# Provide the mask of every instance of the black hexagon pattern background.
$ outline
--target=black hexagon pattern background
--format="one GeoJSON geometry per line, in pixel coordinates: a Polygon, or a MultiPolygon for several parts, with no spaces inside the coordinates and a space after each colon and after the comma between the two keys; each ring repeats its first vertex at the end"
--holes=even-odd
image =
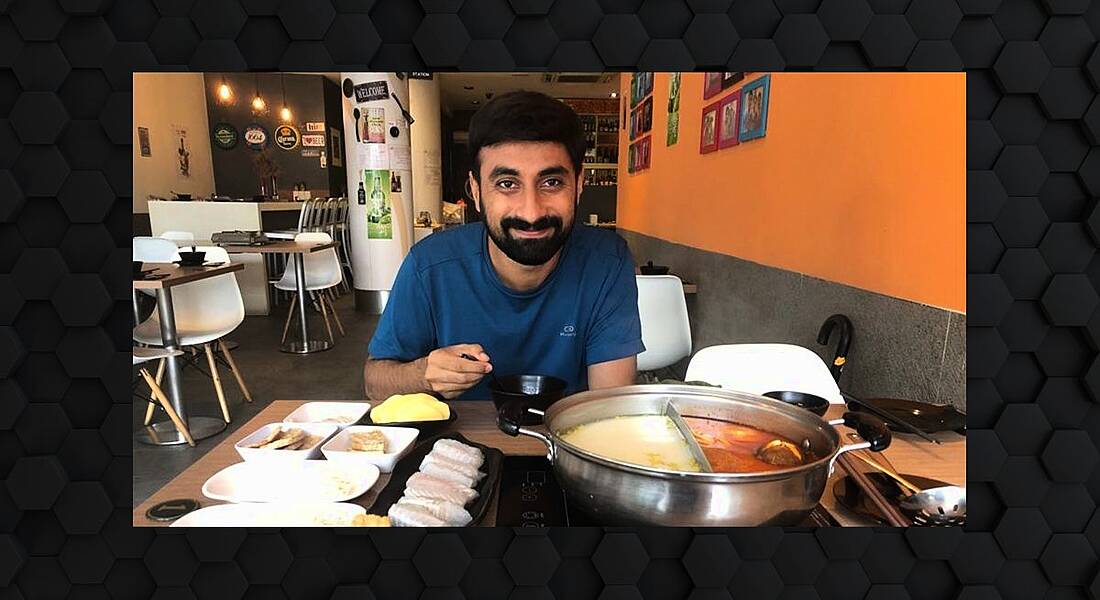
{"type": "Polygon", "coordinates": [[[0,480],[0,598],[645,598],[737,599],[804,598],[1098,598],[1100,536],[1098,444],[1100,437],[1100,260],[1095,251],[1100,238],[1100,2],[1083,0],[226,0],[0,0],[0,480]],[[968,70],[968,364],[970,525],[963,530],[601,529],[424,531],[238,530],[155,531],[131,529],[130,399],[125,361],[129,319],[126,257],[131,233],[131,72],[145,70],[452,70],[554,69],[559,70],[968,70]]]}

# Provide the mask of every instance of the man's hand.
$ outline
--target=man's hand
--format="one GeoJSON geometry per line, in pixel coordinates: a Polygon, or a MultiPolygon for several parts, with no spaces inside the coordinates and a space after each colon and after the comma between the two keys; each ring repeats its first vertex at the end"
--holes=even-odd
{"type": "Polygon", "coordinates": [[[453,399],[474,386],[492,369],[489,357],[478,344],[459,344],[437,349],[416,362],[423,364],[423,379],[425,387],[430,391],[438,393],[447,399],[453,399]],[[472,361],[461,356],[463,353],[475,357],[477,361],[472,361]]]}

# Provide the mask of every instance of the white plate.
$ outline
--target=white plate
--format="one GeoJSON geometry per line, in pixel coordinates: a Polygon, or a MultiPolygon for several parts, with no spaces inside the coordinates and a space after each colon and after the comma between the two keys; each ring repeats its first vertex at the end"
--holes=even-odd
{"type": "Polygon", "coordinates": [[[419,434],[419,430],[412,428],[380,426],[352,426],[345,429],[332,438],[322,446],[321,450],[326,459],[331,461],[372,464],[376,466],[384,473],[391,473],[398,459],[406,453],[412,446],[419,434]],[[381,431],[385,439],[385,445],[388,452],[381,454],[373,454],[347,450],[351,434],[365,432],[373,430],[381,431]]]}
{"type": "Polygon", "coordinates": [[[341,429],[354,424],[364,417],[370,408],[370,404],[366,402],[307,402],[296,409],[285,418],[283,422],[304,423],[328,423],[335,424],[341,429]]]}
{"type": "Polygon", "coordinates": [[[241,504],[225,504],[209,506],[187,514],[173,522],[169,527],[341,527],[350,526],[355,516],[367,513],[364,507],[355,504],[343,503],[275,504],[245,503],[241,504]]]}
{"type": "Polygon", "coordinates": [[[281,464],[285,464],[289,462],[297,462],[321,457],[320,447],[340,429],[337,425],[326,423],[273,423],[268,424],[237,442],[234,446],[237,451],[245,461],[271,462],[281,464]],[[263,440],[274,427],[291,427],[301,429],[314,436],[319,436],[319,441],[310,446],[295,450],[251,448],[247,445],[263,440]]]}
{"type": "Polygon", "coordinates": [[[373,465],[339,463],[324,461],[301,461],[290,463],[249,462],[237,463],[219,471],[204,483],[202,491],[205,496],[213,499],[239,503],[250,502],[289,503],[344,502],[358,497],[370,489],[378,480],[381,471],[373,465]]]}

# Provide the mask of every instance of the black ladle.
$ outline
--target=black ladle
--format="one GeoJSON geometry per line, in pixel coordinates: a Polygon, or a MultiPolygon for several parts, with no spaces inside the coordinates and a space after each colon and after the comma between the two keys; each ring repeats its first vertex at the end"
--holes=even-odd
{"type": "Polygon", "coordinates": [[[362,142],[359,130],[359,120],[361,116],[360,110],[356,107],[353,111],[353,115],[355,120],[355,130],[357,142],[362,142]]]}

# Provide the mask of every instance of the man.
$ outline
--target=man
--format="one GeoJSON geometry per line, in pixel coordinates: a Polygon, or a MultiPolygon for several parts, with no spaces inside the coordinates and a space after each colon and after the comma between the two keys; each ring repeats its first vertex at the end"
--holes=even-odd
{"type": "Polygon", "coordinates": [[[568,392],[633,384],[636,376],[636,354],[643,352],[633,260],[624,241],[613,233],[575,224],[575,209],[582,190],[585,137],[578,117],[567,105],[542,94],[523,91],[501,95],[487,103],[471,120],[469,130],[470,171],[467,184],[484,221],[437,233],[414,246],[399,270],[385,310],[370,345],[364,373],[366,395],[376,401],[397,393],[429,392],[450,399],[490,399],[486,373],[552,375],[566,380],[568,392]]]}

